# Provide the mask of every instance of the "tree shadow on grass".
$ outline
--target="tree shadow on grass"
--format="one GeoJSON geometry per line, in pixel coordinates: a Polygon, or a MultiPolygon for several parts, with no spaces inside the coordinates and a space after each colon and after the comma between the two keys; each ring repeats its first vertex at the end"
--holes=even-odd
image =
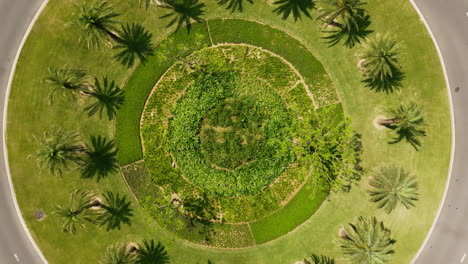
{"type": "Polygon", "coordinates": [[[161,242],[156,243],[153,239],[149,240],[143,240],[140,244],[139,242],[139,247],[137,255],[137,263],[144,264],[166,264],[170,263],[168,254],[164,246],[161,242]]]}
{"type": "Polygon", "coordinates": [[[322,31],[328,36],[322,37],[329,46],[334,46],[340,42],[344,40],[344,46],[351,48],[358,44],[368,36],[368,35],[374,31],[368,29],[371,23],[369,15],[363,15],[362,17],[357,19],[357,27],[353,23],[349,28],[341,24],[335,23],[337,24],[331,25],[333,29],[322,31]]]}
{"type": "Polygon", "coordinates": [[[392,125],[384,125],[388,128],[394,130],[397,135],[397,136],[393,141],[387,142],[390,144],[396,144],[404,140],[410,144],[416,151],[419,151],[419,149],[422,145],[420,140],[419,137],[423,137],[426,136],[426,132],[424,130],[413,128],[402,128],[398,129],[397,130],[398,126],[392,125]]]}
{"type": "Polygon", "coordinates": [[[370,78],[366,78],[362,81],[364,82],[366,87],[377,92],[384,92],[387,94],[392,93],[397,90],[399,90],[402,86],[402,82],[405,77],[405,74],[400,70],[395,68],[391,71],[393,71],[393,75],[383,80],[376,79],[370,78]]]}
{"type": "Polygon", "coordinates": [[[311,19],[313,19],[312,18],[309,11],[310,10],[314,9],[315,5],[314,1],[312,0],[279,0],[275,2],[274,1],[274,5],[278,5],[279,6],[272,11],[278,15],[282,15],[282,19],[285,20],[292,14],[294,18],[295,21],[302,18],[301,15],[302,14],[311,19]]]}
{"type": "Polygon", "coordinates": [[[113,49],[120,50],[114,57],[124,66],[130,69],[138,58],[143,64],[146,60],[146,56],[152,54],[152,34],[147,31],[142,25],[133,23],[131,24],[122,25],[122,29],[120,34],[120,38],[117,42],[117,45],[113,47],[113,49]]]}
{"type": "Polygon", "coordinates": [[[103,195],[106,201],[100,205],[104,212],[98,219],[100,226],[107,225],[106,230],[108,231],[114,229],[121,230],[121,224],[126,224],[131,226],[131,218],[133,215],[132,210],[130,207],[131,202],[126,200],[127,197],[125,195],[120,198],[119,194],[115,195],[111,192],[107,192],[103,195]]]}
{"type": "Polygon", "coordinates": [[[204,3],[199,3],[198,4],[199,0],[164,0],[162,5],[160,7],[168,9],[171,11],[170,13],[162,16],[159,18],[164,18],[173,17],[173,19],[168,23],[167,27],[170,27],[177,23],[177,30],[181,28],[182,26],[187,25],[187,31],[190,32],[191,26],[191,20],[198,22],[202,20],[201,16],[204,15],[204,11],[205,5],[204,3]]]}
{"type": "Polygon", "coordinates": [[[229,5],[225,8],[232,11],[230,12],[232,13],[236,12],[234,11],[243,12],[243,5],[244,1],[249,2],[247,3],[253,4],[253,0],[218,0],[218,5],[223,5],[227,4],[229,5]]]}
{"type": "Polygon", "coordinates": [[[83,161],[83,166],[81,169],[81,177],[87,179],[91,178],[96,177],[97,181],[108,176],[109,174],[114,173],[118,171],[118,166],[116,157],[117,153],[115,146],[114,141],[110,140],[100,136],[96,137],[91,135],[91,145],[86,144],[86,149],[83,161]]]}

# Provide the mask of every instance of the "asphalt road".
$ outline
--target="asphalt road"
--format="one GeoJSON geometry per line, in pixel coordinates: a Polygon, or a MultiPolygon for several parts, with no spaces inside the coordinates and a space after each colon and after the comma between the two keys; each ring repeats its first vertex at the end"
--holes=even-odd
{"type": "MultiPolygon", "coordinates": [[[[0,119],[0,127],[3,122],[3,112],[8,82],[14,60],[22,39],[25,34],[30,23],[43,1],[44,0],[0,0],[0,119]]],[[[43,263],[38,252],[35,249],[31,241],[28,237],[23,227],[16,211],[7,176],[3,148],[0,148],[0,263],[5,264],[14,264],[19,263],[30,264],[43,263]]],[[[1,147],[4,144],[2,136],[0,139],[1,147]]]]}
{"type": "MultiPolygon", "coordinates": [[[[414,264],[468,263],[468,167],[465,162],[468,158],[468,112],[468,0],[415,0],[416,4],[424,16],[436,39],[444,59],[453,100],[455,123],[455,153],[451,178],[448,192],[439,217],[434,228],[420,254],[415,260],[414,264]]],[[[0,125],[3,124],[3,112],[9,76],[14,63],[14,59],[23,37],[35,14],[44,0],[0,0],[0,119],[0,125]]],[[[43,263],[39,254],[35,249],[22,226],[15,208],[8,181],[4,158],[3,148],[0,149],[0,264],[12,264],[21,263],[30,264],[43,263]]],[[[4,139],[0,138],[1,147],[4,139]]]]}
{"type": "Polygon", "coordinates": [[[439,217],[434,228],[420,254],[413,263],[418,264],[433,264],[468,263],[468,143],[468,13],[468,0],[415,0],[416,5],[424,16],[439,46],[444,61],[452,95],[455,125],[455,152],[451,177],[448,191],[439,217]]]}

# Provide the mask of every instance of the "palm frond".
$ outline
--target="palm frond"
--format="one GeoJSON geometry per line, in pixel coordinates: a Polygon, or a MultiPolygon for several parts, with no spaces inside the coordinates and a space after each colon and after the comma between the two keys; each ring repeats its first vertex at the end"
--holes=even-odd
{"type": "Polygon", "coordinates": [[[114,33],[116,30],[116,25],[119,23],[114,19],[120,15],[115,11],[114,7],[108,4],[107,1],[97,1],[92,3],[88,2],[82,2],[81,4],[75,5],[74,20],[75,24],[82,30],[79,40],[87,43],[88,48],[93,47],[98,48],[103,42],[111,40],[118,40],[118,36],[114,33]]]}
{"type": "Polygon", "coordinates": [[[395,166],[380,167],[370,179],[368,184],[371,187],[368,191],[371,201],[377,203],[378,208],[383,208],[388,213],[393,211],[399,203],[403,204],[408,209],[414,206],[414,201],[418,200],[418,186],[416,178],[412,176],[403,169],[395,166]]]}
{"type": "Polygon", "coordinates": [[[52,214],[57,216],[61,218],[63,223],[63,231],[71,233],[75,235],[79,228],[85,228],[85,223],[89,223],[96,224],[98,219],[96,219],[97,213],[89,208],[95,205],[93,202],[95,198],[95,194],[90,191],[76,189],[70,196],[68,205],[64,207],[59,205],[56,206],[56,210],[52,214]]]}
{"type": "Polygon", "coordinates": [[[352,263],[360,264],[363,263],[385,263],[389,261],[391,256],[394,252],[394,246],[395,240],[392,239],[390,230],[385,227],[382,222],[377,221],[376,217],[371,217],[367,218],[359,217],[357,223],[351,223],[345,226],[346,238],[341,238],[341,247],[344,253],[352,263]]]}
{"type": "Polygon", "coordinates": [[[368,3],[361,0],[322,0],[319,10],[318,9],[319,14],[316,19],[323,21],[325,26],[333,25],[348,29],[353,29],[351,28],[359,29],[360,26],[359,21],[366,12],[363,6],[368,3]]]}
{"type": "Polygon", "coordinates": [[[136,260],[136,254],[135,254],[129,250],[129,243],[116,243],[116,244],[109,246],[104,253],[102,261],[100,261],[100,264],[134,264],[136,260]]]}
{"type": "Polygon", "coordinates": [[[50,91],[48,97],[49,103],[52,103],[55,95],[59,93],[65,98],[71,101],[75,101],[77,96],[81,92],[86,92],[89,87],[89,77],[83,69],[79,67],[73,67],[65,66],[62,68],[58,68],[52,67],[48,69],[49,74],[45,81],[49,85],[50,91]]]}
{"type": "Polygon", "coordinates": [[[33,156],[36,158],[38,166],[41,168],[47,169],[52,175],[61,176],[64,171],[70,172],[73,165],[82,165],[82,155],[85,150],[84,144],[81,143],[79,135],[76,131],[68,131],[64,129],[60,129],[54,126],[49,130],[45,132],[42,138],[33,137],[41,145],[33,156]]]}

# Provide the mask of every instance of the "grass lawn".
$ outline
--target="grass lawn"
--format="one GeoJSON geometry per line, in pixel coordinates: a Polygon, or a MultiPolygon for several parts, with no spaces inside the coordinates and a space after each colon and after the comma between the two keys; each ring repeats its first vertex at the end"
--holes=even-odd
{"type": "MultiPolygon", "coordinates": [[[[7,142],[11,172],[19,204],[26,222],[37,243],[50,263],[96,263],[107,246],[118,241],[138,241],[143,238],[153,238],[166,244],[172,263],[206,263],[207,258],[217,263],[293,263],[313,253],[325,254],[335,258],[338,263],[348,263],[341,254],[337,234],[340,227],[360,216],[375,216],[391,229],[396,243],[391,263],[409,263],[423,241],[431,225],[442,196],[447,176],[451,142],[450,119],[446,87],[437,53],[423,24],[407,0],[371,0],[367,6],[370,12],[372,24],[370,28],[376,32],[393,34],[402,42],[402,63],[406,76],[401,90],[388,95],[371,91],[360,82],[360,74],[356,67],[355,48],[349,49],[339,44],[329,49],[320,36],[318,23],[305,18],[296,22],[291,18],[285,21],[271,11],[275,8],[264,1],[256,1],[253,5],[245,4],[243,13],[233,13],[211,0],[203,1],[206,5],[205,18],[244,18],[268,24],[291,34],[319,60],[333,81],[346,114],[352,118],[354,128],[361,134],[364,148],[363,159],[364,174],[361,181],[352,188],[351,192],[333,194],[322,204],[317,212],[297,229],[280,238],[255,247],[233,250],[202,247],[175,238],[148,219],[142,210],[134,203],[134,214],[132,226],[123,226],[121,230],[107,231],[92,226],[74,236],[62,232],[57,218],[50,215],[56,204],[64,204],[74,189],[81,188],[102,192],[109,190],[130,195],[120,175],[115,174],[97,183],[93,180],[81,180],[78,174],[65,175],[61,178],[54,178],[44,171],[38,170],[33,159],[27,157],[36,151],[38,145],[31,135],[39,136],[53,125],[78,130],[86,141],[92,135],[114,136],[114,124],[94,117],[89,119],[80,106],[58,99],[52,106],[47,103],[48,89],[42,80],[48,75],[47,68],[52,66],[81,65],[91,74],[99,77],[107,75],[123,87],[131,72],[112,59],[113,51],[105,46],[100,50],[88,50],[78,42],[78,32],[70,23],[74,0],[51,0],[38,20],[20,56],[9,100],[7,127],[7,142]],[[374,166],[391,163],[400,165],[417,176],[420,187],[420,196],[415,208],[408,210],[400,208],[388,215],[367,201],[366,180],[374,166]],[[384,130],[376,129],[372,122],[377,115],[383,115],[385,107],[396,106],[401,100],[411,100],[423,107],[427,126],[422,148],[418,153],[407,144],[388,145],[391,135],[384,130]],[[41,223],[34,220],[34,212],[42,208],[48,216],[41,223]]],[[[109,0],[122,14],[120,21],[142,23],[153,35],[153,41],[157,43],[174,30],[164,27],[170,21],[158,18],[167,12],[162,9],[139,10],[137,0],[109,0]]],[[[131,162],[140,157],[142,151],[132,144],[132,150],[126,159],[131,162]]],[[[256,33],[250,36],[255,39],[264,37],[256,33]]],[[[153,73],[158,74],[156,66],[153,73]]]]}

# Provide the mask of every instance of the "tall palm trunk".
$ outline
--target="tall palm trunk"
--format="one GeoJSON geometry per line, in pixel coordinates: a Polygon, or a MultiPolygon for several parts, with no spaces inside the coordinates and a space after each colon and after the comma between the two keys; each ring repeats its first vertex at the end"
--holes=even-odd
{"type": "Polygon", "coordinates": [[[392,118],[390,119],[386,119],[379,122],[379,124],[383,126],[387,126],[399,123],[400,122],[399,118],[392,118]]]}
{"type": "Polygon", "coordinates": [[[107,35],[111,37],[114,41],[119,42],[122,40],[119,35],[109,30],[105,27],[101,25],[97,24],[96,26],[95,24],[96,28],[97,28],[104,31],[107,35]]]}

